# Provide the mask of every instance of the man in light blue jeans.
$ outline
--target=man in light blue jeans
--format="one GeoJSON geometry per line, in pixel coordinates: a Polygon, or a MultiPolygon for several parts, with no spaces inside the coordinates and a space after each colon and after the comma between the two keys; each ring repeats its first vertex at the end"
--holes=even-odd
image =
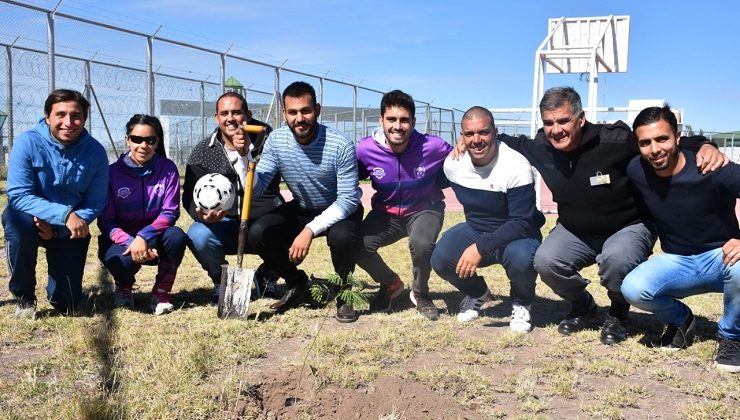
{"type": "Polygon", "coordinates": [[[663,252],[641,264],[627,275],[621,286],[622,294],[631,305],[654,314],[657,319],[667,323],[667,328],[654,347],[667,350],[677,350],[689,346],[694,338],[695,317],[690,308],[678,299],[698,294],[715,292],[724,293],[724,314],[718,325],[719,344],[715,358],[716,367],[726,371],[740,373],[740,264],[736,264],[740,257],[740,231],[735,213],[736,198],[740,198],[740,166],[733,163],[703,176],[696,168],[696,155],[692,152],[678,149],[680,138],[676,118],[668,106],[646,108],[636,118],[633,125],[641,155],[630,162],[627,173],[655,220],[663,252]]]}

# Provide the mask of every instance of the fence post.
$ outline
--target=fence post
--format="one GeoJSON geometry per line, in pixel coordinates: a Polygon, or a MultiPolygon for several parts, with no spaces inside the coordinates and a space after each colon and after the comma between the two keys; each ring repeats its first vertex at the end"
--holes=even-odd
{"type": "Polygon", "coordinates": [[[54,12],[47,12],[47,29],[48,43],[47,47],[48,53],[48,87],[50,93],[55,89],[55,41],[54,18],[54,12]]]}
{"type": "Polygon", "coordinates": [[[356,143],[357,137],[357,85],[353,85],[353,113],[352,111],[353,118],[353,122],[352,126],[353,130],[352,141],[356,143]]]}
{"type": "Polygon", "coordinates": [[[200,110],[201,134],[200,139],[205,138],[205,122],[206,124],[205,115],[205,85],[202,80],[200,83],[200,110]]]}
{"type": "Polygon", "coordinates": [[[6,107],[8,115],[6,121],[6,125],[8,128],[8,138],[9,150],[12,150],[14,141],[13,120],[13,71],[11,46],[6,46],[7,66],[8,70],[6,75],[7,79],[7,90],[6,107]]]}
{"type": "MultiPolygon", "coordinates": [[[[90,61],[85,59],[85,66],[84,64],[85,74],[85,87],[84,91],[86,94],[86,98],[88,101],[88,103],[92,103],[91,93],[92,94],[90,87],[91,85],[91,74],[90,61]]],[[[93,135],[92,124],[92,107],[88,113],[87,124],[87,130],[90,135],[93,135]]]]}
{"type": "MultiPolygon", "coordinates": [[[[319,102],[322,106],[324,103],[323,99],[324,93],[324,78],[322,77],[320,78],[319,79],[319,102]]],[[[320,113],[319,118],[319,124],[323,123],[323,113],[320,113]]]]}
{"type": "Polygon", "coordinates": [[[274,80],[275,96],[276,106],[275,119],[275,123],[274,127],[276,128],[280,127],[280,120],[279,116],[283,107],[281,94],[280,89],[280,67],[274,68],[275,76],[274,80]]]}
{"type": "Polygon", "coordinates": [[[151,36],[146,37],[147,45],[147,61],[146,65],[147,69],[147,109],[149,115],[154,115],[154,85],[153,62],[153,40],[151,36]]]}

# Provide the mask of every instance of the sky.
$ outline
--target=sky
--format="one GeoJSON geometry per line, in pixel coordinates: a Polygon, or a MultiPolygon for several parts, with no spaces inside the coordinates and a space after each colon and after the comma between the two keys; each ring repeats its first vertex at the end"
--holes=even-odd
{"type": "MultiPolygon", "coordinates": [[[[627,106],[629,99],[663,99],[684,110],[685,121],[698,132],[740,130],[740,29],[740,3],[735,1],[606,1],[539,1],[329,0],[325,1],[267,0],[216,3],[199,0],[130,0],[126,1],[62,0],[59,11],[123,27],[217,50],[230,52],[264,62],[362,85],[382,91],[401,89],[432,105],[464,110],[473,105],[497,108],[531,106],[535,51],[546,35],[549,18],[624,15],[631,16],[628,72],[599,75],[598,106],[627,106]]],[[[57,49],[124,63],[141,63],[146,46],[140,39],[96,29],[93,36],[78,30],[79,26],[60,21],[57,25],[57,49]]],[[[4,13],[10,6],[0,3],[0,39],[7,44],[19,36],[18,43],[45,48],[46,34],[43,13],[4,13]]],[[[155,45],[155,67],[188,70],[192,74],[218,81],[218,61],[211,56],[186,49],[155,45]]],[[[587,101],[588,83],[577,75],[546,75],[545,87],[564,85],[574,86],[587,101]]],[[[272,90],[272,72],[254,70],[254,80],[241,81],[259,90],[272,90]]],[[[60,0],[31,0],[26,3],[53,9],[60,0]]]]}

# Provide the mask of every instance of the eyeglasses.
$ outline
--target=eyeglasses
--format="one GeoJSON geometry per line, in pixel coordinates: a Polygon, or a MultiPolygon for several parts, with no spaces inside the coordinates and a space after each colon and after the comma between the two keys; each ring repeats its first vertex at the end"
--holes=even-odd
{"type": "Polygon", "coordinates": [[[152,146],[157,144],[158,140],[159,140],[157,136],[141,136],[129,135],[128,138],[130,141],[136,144],[141,144],[142,142],[146,142],[147,144],[152,146]]]}

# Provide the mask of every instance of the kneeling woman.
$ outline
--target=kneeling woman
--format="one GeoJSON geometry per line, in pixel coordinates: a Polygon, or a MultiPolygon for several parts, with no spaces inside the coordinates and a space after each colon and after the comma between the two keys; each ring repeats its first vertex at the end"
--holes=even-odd
{"type": "Polygon", "coordinates": [[[99,240],[99,257],[113,276],[116,286],[114,301],[116,307],[134,307],[132,289],[136,275],[142,264],[159,266],[152,292],[150,308],[157,315],[174,311],[169,295],[175,279],[177,270],[183,258],[187,237],[179,227],[174,226],[180,211],[180,194],[179,175],[176,165],[166,157],[163,142],[163,130],[159,120],[155,117],[138,114],[132,117],[126,125],[126,144],[129,150],[109,167],[110,175],[107,204],[98,222],[101,233],[99,240]]]}

